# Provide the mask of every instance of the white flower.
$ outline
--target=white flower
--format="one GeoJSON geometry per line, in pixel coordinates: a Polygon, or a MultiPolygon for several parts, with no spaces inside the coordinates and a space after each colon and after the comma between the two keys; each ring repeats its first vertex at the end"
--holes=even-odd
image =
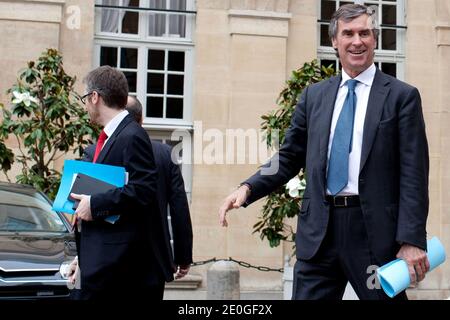
{"type": "Polygon", "coordinates": [[[19,104],[23,102],[27,107],[30,106],[31,102],[38,103],[38,99],[34,97],[31,96],[29,92],[19,93],[21,92],[14,91],[13,94],[15,98],[11,101],[15,104],[19,104]]]}
{"type": "Polygon", "coordinates": [[[306,187],[306,183],[305,179],[300,180],[299,176],[297,175],[289,181],[286,185],[286,190],[287,188],[289,195],[294,198],[301,196],[300,195],[300,191],[303,191],[306,187]]]}

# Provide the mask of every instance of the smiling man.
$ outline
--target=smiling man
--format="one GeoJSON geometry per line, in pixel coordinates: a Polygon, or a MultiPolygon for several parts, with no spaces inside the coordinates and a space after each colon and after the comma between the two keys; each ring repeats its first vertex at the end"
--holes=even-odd
{"type": "MultiPolygon", "coordinates": [[[[408,265],[412,285],[422,280],[429,269],[429,263],[426,256],[426,223],[428,212],[428,188],[429,156],[420,96],[417,89],[381,72],[374,66],[374,55],[379,31],[375,27],[374,10],[363,5],[349,4],[341,7],[335,12],[330,23],[329,34],[343,69],[340,75],[310,86],[304,90],[297,105],[283,144],[274,160],[279,162],[279,171],[274,175],[263,175],[260,171],[241,184],[237,190],[227,197],[219,212],[220,224],[227,226],[226,215],[229,210],[245,206],[270,193],[297,175],[301,168],[305,168],[307,184],[298,219],[296,238],[296,261],[294,273],[293,299],[341,299],[348,280],[360,299],[389,299],[379,286],[368,285],[374,264],[380,266],[398,257],[404,259],[408,265]]],[[[404,291],[395,299],[407,299],[404,291]]]]}

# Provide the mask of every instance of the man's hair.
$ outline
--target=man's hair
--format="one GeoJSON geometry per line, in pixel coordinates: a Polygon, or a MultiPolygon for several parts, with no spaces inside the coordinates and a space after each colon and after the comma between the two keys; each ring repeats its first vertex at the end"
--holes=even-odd
{"type": "Polygon", "coordinates": [[[332,16],[329,26],[328,32],[330,39],[335,39],[337,35],[338,29],[338,21],[343,20],[344,22],[348,22],[362,15],[367,14],[371,18],[372,26],[371,30],[376,41],[379,35],[379,29],[375,26],[377,26],[376,15],[376,11],[373,7],[369,7],[364,5],[356,4],[347,4],[338,8],[338,9],[332,16]]]}
{"type": "Polygon", "coordinates": [[[142,117],[142,105],[139,100],[135,97],[134,96],[130,96],[130,100],[132,100],[127,104],[126,109],[134,118],[138,123],[141,123],[142,117]]]}
{"type": "Polygon", "coordinates": [[[96,91],[102,98],[104,102],[108,107],[116,109],[124,109],[127,103],[128,91],[128,83],[124,73],[117,69],[109,66],[101,66],[89,72],[87,76],[83,79],[83,83],[87,86],[87,92],[96,91]]]}

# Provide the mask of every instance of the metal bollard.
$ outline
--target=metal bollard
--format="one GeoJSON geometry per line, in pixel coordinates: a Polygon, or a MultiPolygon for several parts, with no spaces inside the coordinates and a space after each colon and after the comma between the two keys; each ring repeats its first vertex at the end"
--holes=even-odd
{"type": "Polygon", "coordinates": [[[207,272],[207,300],[240,300],[240,276],[239,269],[235,263],[230,261],[218,261],[211,266],[207,272]]]}

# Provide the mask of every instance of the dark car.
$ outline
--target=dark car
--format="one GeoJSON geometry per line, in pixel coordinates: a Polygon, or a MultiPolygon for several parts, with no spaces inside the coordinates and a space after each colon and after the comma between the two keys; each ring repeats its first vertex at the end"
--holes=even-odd
{"type": "Polygon", "coordinates": [[[51,201],[42,193],[29,186],[6,183],[0,183],[0,299],[31,299],[54,298],[67,298],[70,292],[66,280],[61,273],[76,254],[76,247],[73,233],[69,223],[64,215],[51,209],[51,201]]]}

